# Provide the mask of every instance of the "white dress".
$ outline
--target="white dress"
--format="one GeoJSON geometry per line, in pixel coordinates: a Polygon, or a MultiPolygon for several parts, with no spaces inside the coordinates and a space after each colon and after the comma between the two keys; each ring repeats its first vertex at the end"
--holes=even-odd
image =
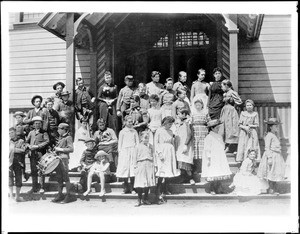
{"type": "Polygon", "coordinates": [[[76,167],[80,166],[80,160],[82,156],[83,151],[86,149],[85,142],[85,140],[89,139],[91,137],[89,132],[88,130],[83,128],[84,127],[81,127],[76,131],[74,139],[74,152],[70,154],[69,164],[69,168],[72,169],[76,167]]]}
{"type": "Polygon", "coordinates": [[[136,154],[135,149],[139,142],[138,134],[136,130],[132,128],[129,128],[125,127],[120,131],[119,135],[118,148],[119,154],[117,171],[116,172],[116,176],[120,178],[123,178],[134,177],[134,167],[136,160],[136,154]]]}

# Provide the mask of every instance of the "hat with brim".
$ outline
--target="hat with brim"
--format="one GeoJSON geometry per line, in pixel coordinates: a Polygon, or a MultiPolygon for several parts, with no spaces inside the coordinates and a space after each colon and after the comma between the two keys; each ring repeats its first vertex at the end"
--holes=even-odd
{"type": "Polygon", "coordinates": [[[207,122],[207,127],[214,127],[223,123],[218,119],[213,119],[215,120],[211,120],[207,122]]]}
{"type": "Polygon", "coordinates": [[[88,139],[87,140],[86,138],[85,143],[92,142],[96,142],[95,139],[91,138],[88,139]]]}
{"type": "Polygon", "coordinates": [[[283,124],[281,122],[276,119],[278,118],[272,118],[274,117],[267,119],[269,120],[264,120],[264,123],[270,125],[276,125],[283,124]]]}
{"type": "Polygon", "coordinates": [[[13,116],[14,117],[18,116],[18,115],[22,117],[23,117],[27,116],[21,111],[18,111],[14,113],[13,116]]]}
{"type": "Polygon", "coordinates": [[[33,106],[34,104],[34,102],[36,98],[39,98],[41,101],[42,103],[43,99],[42,96],[38,95],[36,95],[32,97],[31,102],[33,106]]]}
{"type": "Polygon", "coordinates": [[[96,159],[100,158],[99,157],[107,156],[110,155],[105,152],[106,151],[101,150],[99,151],[98,151],[94,157],[96,159]]]}
{"type": "Polygon", "coordinates": [[[32,118],[31,122],[34,123],[36,121],[38,121],[43,122],[43,121],[42,117],[38,116],[36,116],[32,118]]]}
{"type": "Polygon", "coordinates": [[[70,95],[70,92],[69,91],[65,91],[61,93],[61,97],[62,96],[70,95]]]}
{"type": "Polygon", "coordinates": [[[57,85],[61,85],[63,89],[65,86],[66,85],[62,82],[57,82],[57,83],[53,85],[53,89],[56,90],[57,86],[57,85]]]}
{"type": "Polygon", "coordinates": [[[58,126],[58,128],[65,129],[65,130],[69,130],[70,126],[66,123],[60,123],[58,126]]]}

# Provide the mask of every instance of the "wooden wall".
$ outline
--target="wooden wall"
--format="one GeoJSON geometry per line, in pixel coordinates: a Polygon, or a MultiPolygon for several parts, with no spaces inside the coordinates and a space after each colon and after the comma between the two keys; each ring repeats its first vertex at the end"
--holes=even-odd
{"type": "Polygon", "coordinates": [[[288,103],[292,101],[290,96],[291,92],[291,17],[288,15],[265,15],[262,26],[259,40],[253,42],[244,40],[241,36],[239,39],[239,62],[238,66],[239,72],[239,92],[244,100],[249,98],[259,102],[278,103],[288,103]]]}
{"type": "MultiPolygon", "coordinates": [[[[9,32],[9,102],[10,112],[31,108],[32,108],[31,101],[32,96],[38,94],[45,98],[53,95],[54,91],[52,87],[54,83],[61,81],[65,83],[66,77],[66,45],[65,41],[57,37],[51,33],[41,28],[34,24],[14,25],[18,27],[14,27],[11,23],[11,28],[9,32]]],[[[76,77],[83,77],[88,86],[90,82],[90,59],[89,50],[81,49],[76,49],[76,77]]],[[[14,14],[11,14],[11,22],[15,19],[14,14]]]]}

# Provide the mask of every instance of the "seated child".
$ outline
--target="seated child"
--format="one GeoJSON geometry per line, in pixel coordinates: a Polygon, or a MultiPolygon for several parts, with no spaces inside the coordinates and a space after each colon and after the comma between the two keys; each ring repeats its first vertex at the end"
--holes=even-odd
{"type": "Polygon", "coordinates": [[[260,194],[269,188],[268,184],[266,180],[260,179],[256,176],[255,169],[255,160],[257,156],[257,154],[256,150],[252,148],[248,150],[248,156],[243,162],[239,170],[235,176],[234,177],[233,182],[229,187],[233,188],[234,186],[235,188],[235,192],[239,195],[256,195],[260,194]]]}
{"type": "Polygon", "coordinates": [[[99,195],[101,198],[105,193],[105,174],[110,174],[108,158],[108,154],[105,151],[101,150],[99,151],[98,151],[94,158],[95,158],[96,162],[94,162],[89,170],[87,181],[87,189],[85,193],[82,195],[87,196],[91,191],[91,187],[93,175],[97,175],[100,179],[101,191],[99,195]]]}

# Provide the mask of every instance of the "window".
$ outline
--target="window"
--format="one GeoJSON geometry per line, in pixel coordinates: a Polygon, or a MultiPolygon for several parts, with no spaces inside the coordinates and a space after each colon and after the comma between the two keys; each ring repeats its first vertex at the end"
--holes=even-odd
{"type": "Polygon", "coordinates": [[[46,13],[32,12],[21,12],[20,15],[20,22],[38,22],[45,14],[46,13]]]}
{"type": "Polygon", "coordinates": [[[153,47],[156,48],[167,48],[168,46],[168,33],[165,37],[161,37],[159,40],[159,41],[156,42],[153,47]]]}

